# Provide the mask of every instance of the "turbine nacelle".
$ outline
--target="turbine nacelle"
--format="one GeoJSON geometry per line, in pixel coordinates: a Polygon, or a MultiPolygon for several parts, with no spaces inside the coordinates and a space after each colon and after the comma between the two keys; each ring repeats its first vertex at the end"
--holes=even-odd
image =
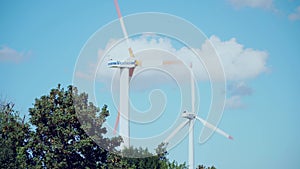
{"type": "Polygon", "coordinates": [[[137,64],[137,60],[133,59],[130,59],[123,61],[110,59],[108,62],[107,67],[110,68],[132,68],[136,67],[138,63],[137,64]]]}
{"type": "Polygon", "coordinates": [[[186,118],[190,120],[195,119],[196,118],[196,114],[191,112],[184,111],[181,116],[181,117],[186,118]]]}

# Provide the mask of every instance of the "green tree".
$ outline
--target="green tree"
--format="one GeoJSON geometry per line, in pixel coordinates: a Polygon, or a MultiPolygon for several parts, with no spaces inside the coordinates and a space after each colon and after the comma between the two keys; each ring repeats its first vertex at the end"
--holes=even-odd
{"type": "Polygon", "coordinates": [[[25,145],[19,155],[21,159],[25,156],[28,162],[21,164],[23,168],[92,168],[99,168],[107,164],[110,151],[114,151],[116,147],[120,145],[122,139],[118,137],[110,139],[102,136],[108,131],[102,126],[109,113],[105,105],[101,110],[101,111],[90,102],[88,102],[88,95],[84,93],[79,94],[75,87],[69,86],[66,91],[58,85],[58,87],[51,90],[50,94],[42,96],[38,99],[35,99],[34,107],[29,109],[31,123],[35,128],[27,145],[25,145]],[[104,148],[95,143],[101,143],[104,148]]]}
{"type": "Polygon", "coordinates": [[[20,149],[20,147],[25,146],[29,138],[30,130],[29,131],[29,126],[28,124],[24,122],[25,116],[22,120],[19,116],[19,112],[14,111],[14,104],[12,103],[8,103],[2,102],[0,106],[0,168],[20,168],[20,163],[22,163],[21,161],[17,160],[18,152],[20,149]]]}

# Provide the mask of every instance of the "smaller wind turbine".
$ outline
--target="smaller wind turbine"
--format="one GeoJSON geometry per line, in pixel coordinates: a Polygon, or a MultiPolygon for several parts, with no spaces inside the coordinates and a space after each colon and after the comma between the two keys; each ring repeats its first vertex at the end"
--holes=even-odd
{"type": "Polygon", "coordinates": [[[226,133],[222,130],[218,128],[212,124],[206,121],[197,115],[195,111],[195,87],[192,70],[192,64],[191,66],[190,73],[191,93],[191,102],[192,108],[191,112],[184,111],[182,114],[182,117],[188,119],[183,122],[166,138],[164,142],[168,144],[171,139],[183,128],[188,125],[189,125],[189,138],[188,159],[189,169],[193,169],[194,167],[194,127],[193,125],[195,121],[196,120],[200,121],[203,125],[203,126],[208,128],[220,134],[229,139],[233,140],[233,137],[226,133]]]}

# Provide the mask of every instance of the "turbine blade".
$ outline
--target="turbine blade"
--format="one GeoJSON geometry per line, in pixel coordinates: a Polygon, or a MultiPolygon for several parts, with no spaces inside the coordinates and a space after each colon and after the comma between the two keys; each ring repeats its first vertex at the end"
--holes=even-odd
{"type": "Polygon", "coordinates": [[[114,136],[116,133],[118,128],[120,116],[120,112],[118,111],[117,117],[115,122],[114,131],[114,136]]]}
{"type": "Polygon", "coordinates": [[[129,41],[127,41],[129,48],[128,49],[130,56],[130,57],[134,58],[136,56],[134,56],[132,48],[129,46],[129,41]]]}
{"type": "Polygon", "coordinates": [[[167,143],[169,142],[171,138],[172,138],[184,127],[188,124],[189,120],[186,120],[186,121],[180,124],[170,135],[166,138],[164,142],[167,143]]]}
{"type": "Polygon", "coordinates": [[[170,65],[181,64],[182,62],[178,60],[168,60],[152,59],[142,59],[144,60],[139,60],[138,62],[138,66],[145,67],[152,67],[166,65],[170,65]]]}
{"type": "Polygon", "coordinates": [[[144,67],[153,67],[162,65],[162,61],[158,59],[145,59],[138,61],[139,66],[144,67]]]}
{"type": "Polygon", "coordinates": [[[132,77],[134,72],[134,68],[130,68],[129,71],[129,77],[131,78],[132,77]]]}
{"type": "Polygon", "coordinates": [[[177,64],[181,64],[183,63],[179,60],[165,60],[165,62],[164,60],[162,64],[165,65],[172,65],[177,64]]]}
{"type": "Polygon", "coordinates": [[[191,101],[192,113],[195,113],[195,85],[194,76],[191,68],[190,70],[190,76],[191,90],[191,101]]]}
{"type": "Polygon", "coordinates": [[[201,118],[197,116],[196,115],[196,119],[200,121],[204,126],[220,134],[229,139],[233,140],[233,137],[226,133],[222,130],[218,128],[210,123],[201,118]]]}
{"type": "Polygon", "coordinates": [[[128,35],[124,22],[121,12],[119,7],[118,0],[114,0],[115,7],[117,12],[118,16],[121,26],[121,27],[124,37],[126,40],[128,46],[128,50],[131,58],[132,57],[133,59],[134,55],[132,49],[130,46],[129,39],[128,40],[128,35]]]}
{"type": "Polygon", "coordinates": [[[128,40],[128,34],[125,26],[121,12],[119,7],[118,0],[114,0],[115,7],[117,12],[118,16],[121,26],[121,28],[123,32],[124,38],[128,40]]]}

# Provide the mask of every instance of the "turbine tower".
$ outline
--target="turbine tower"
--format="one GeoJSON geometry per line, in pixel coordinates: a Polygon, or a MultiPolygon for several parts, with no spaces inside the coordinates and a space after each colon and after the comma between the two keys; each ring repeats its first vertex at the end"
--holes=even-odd
{"type": "Polygon", "coordinates": [[[182,114],[182,117],[188,119],[181,123],[164,141],[167,145],[171,139],[183,128],[188,125],[189,127],[189,134],[188,157],[188,163],[189,169],[193,169],[194,167],[194,124],[195,120],[196,120],[200,121],[203,125],[203,126],[208,128],[220,134],[229,139],[233,140],[233,137],[223,131],[210,123],[206,121],[200,117],[198,117],[195,111],[195,84],[192,71],[192,63],[191,66],[190,73],[191,93],[191,112],[184,111],[182,114]]]}

